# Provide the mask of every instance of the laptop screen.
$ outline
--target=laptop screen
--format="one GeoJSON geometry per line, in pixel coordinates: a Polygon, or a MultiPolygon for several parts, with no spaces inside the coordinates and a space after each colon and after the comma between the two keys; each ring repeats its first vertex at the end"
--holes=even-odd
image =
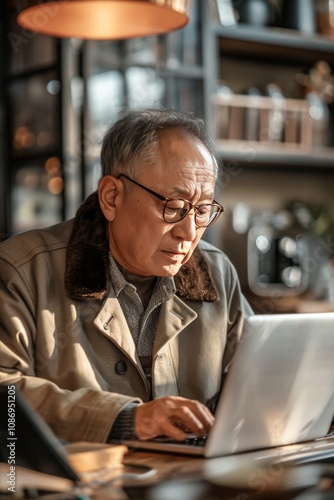
{"type": "Polygon", "coordinates": [[[211,455],[226,454],[303,442],[322,437],[327,433],[334,415],[334,365],[332,360],[334,349],[334,313],[305,314],[254,315],[248,318],[232,367],[223,390],[216,414],[218,424],[210,434],[208,444],[211,455]]]}

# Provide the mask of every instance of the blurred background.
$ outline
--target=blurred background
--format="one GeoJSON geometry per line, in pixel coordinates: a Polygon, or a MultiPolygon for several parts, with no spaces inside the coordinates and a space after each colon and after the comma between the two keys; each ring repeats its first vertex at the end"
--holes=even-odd
{"type": "Polygon", "coordinates": [[[225,206],[225,212],[216,225],[208,229],[203,237],[225,251],[237,268],[244,292],[257,312],[282,312],[334,310],[334,194],[334,13],[333,2],[324,0],[190,0],[189,5],[189,21],[184,28],[162,35],[120,40],[86,40],[78,38],[58,38],[28,31],[17,24],[20,1],[1,0],[0,11],[0,239],[30,228],[53,224],[73,216],[80,203],[95,189],[100,175],[99,154],[103,133],[125,107],[171,107],[194,112],[205,120],[214,141],[221,168],[218,176],[216,199],[225,206]]]}

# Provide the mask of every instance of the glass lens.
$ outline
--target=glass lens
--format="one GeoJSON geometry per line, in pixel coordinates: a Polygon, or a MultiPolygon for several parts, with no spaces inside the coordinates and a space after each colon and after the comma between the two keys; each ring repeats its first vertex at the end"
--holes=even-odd
{"type": "MultiPolygon", "coordinates": [[[[209,214],[207,220],[205,224],[205,227],[206,227],[213,224],[218,218],[221,212],[220,207],[216,205],[207,205],[209,214]]],[[[203,226],[204,226],[204,224],[199,223],[197,219],[197,221],[198,225],[203,226]]]]}
{"type": "MultiPolygon", "coordinates": [[[[180,199],[167,201],[164,210],[163,216],[165,221],[170,223],[174,223],[180,221],[185,217],[192,207],[187,201],[180,199]]],[[[196,207],[195,220],[196,224],[200,227],[207,227],[215,222],[220,212],[220,207],[216,205],[212,204],[204,204],[196,207]]]]}
{"type": "Polygon", "coordinates": [[[204,204],[206,205],[201,205],[198,207],[195,219],[198,226],[205,227],[209,225],[210,224],[217,207],[214,205],[208,204],[204,204]]]}
{"type": "Polygon", "coordinates": [[[181,220],[185,217],[188,212],[190,208],[190,205],[183,200],[179,199],[175,199],[177,200],[171,200],[167,201],[167,202],[164,209],[164,218],[166,221],[171,223],[176,222],[181,220]]]}

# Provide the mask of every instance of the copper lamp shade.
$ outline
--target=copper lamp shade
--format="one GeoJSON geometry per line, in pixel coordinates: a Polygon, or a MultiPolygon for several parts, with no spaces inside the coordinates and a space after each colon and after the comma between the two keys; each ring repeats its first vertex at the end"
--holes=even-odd
{"type": "Polygon", "coordinates": [[[17,20],[20,26],[30,31],[61,38],[78,37],[78,38],[100,40],[123,39],[156,35],[172,31],[183,27],[188,21],[188,8],[191,0],[67,0],[20,0],[21,7],[17,20]]]}

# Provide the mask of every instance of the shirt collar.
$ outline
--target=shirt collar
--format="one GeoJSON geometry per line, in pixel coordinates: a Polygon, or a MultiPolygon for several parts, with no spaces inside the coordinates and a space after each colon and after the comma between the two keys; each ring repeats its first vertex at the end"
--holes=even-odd
{"type": "MultiPolygon", "coordinates": [[[[125,287],[129,286],[134,289],[136,288],[135,285],[126,279],[119,266],[114,259],[111,254],[109,254],[110,266],[110,276],[112,287],[117,298],[125,287]]],[[[164,302],[169,299],[172,295],[176,293],[176,289],[175,284],[173,277],[157,277],[154,287],[154,295],[160,295],[160,301],[164,302]]],[[[138,280],[136,276],[136,281],[138,280]]]]}

